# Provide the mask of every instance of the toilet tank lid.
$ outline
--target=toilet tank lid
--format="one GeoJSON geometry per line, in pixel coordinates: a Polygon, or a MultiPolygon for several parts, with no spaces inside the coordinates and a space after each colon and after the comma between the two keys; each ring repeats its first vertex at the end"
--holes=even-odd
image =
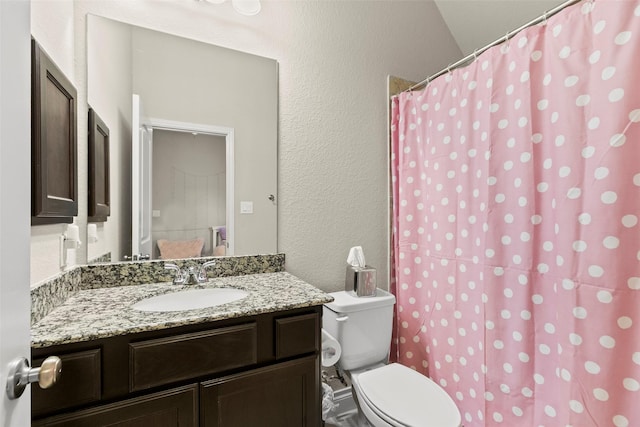
{"type": "Polygon", "coordinates": [[[375,296],[367,297],[358,297],[345,291],[334,292],[329,294],[334,298],[333,302],[325,304],[325,307],[337,313],[347,313],[360,311],[379,307],[392,306],[395,304],[395,296],[381,289],[377,289],[375,296]]]}

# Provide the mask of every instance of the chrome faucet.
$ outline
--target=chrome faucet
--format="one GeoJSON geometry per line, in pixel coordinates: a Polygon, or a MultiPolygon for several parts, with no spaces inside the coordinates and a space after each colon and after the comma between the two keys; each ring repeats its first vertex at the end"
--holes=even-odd
{"type": "Polygon", "coordinates": [[[215,260],[211,260],[199,266],[191,266],[182,269],[173,263],[164,263],[164,269],[176,271],[172,282],[174,285],[195,284],[204,283],[207,279],[207,274],[206,269],[211,266],[215,266],[215,260]]]}

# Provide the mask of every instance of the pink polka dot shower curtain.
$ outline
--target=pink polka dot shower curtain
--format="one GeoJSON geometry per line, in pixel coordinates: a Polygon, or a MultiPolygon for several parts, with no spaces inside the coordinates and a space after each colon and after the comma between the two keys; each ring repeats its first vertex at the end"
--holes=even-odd
{"type": "Polygon", "coordinates": [[[480,55],[473,63],[432,81],[424,90],[394,97],[392,104],[393,242],[393,291],[397,296],[394,354],[398,361],[430,376],[450,394],[461,411],[465,426],[640,426],[640,156],[640,1],[585,0],[548,19],[546,24],[528,28],[509,41],[480,55]]]}

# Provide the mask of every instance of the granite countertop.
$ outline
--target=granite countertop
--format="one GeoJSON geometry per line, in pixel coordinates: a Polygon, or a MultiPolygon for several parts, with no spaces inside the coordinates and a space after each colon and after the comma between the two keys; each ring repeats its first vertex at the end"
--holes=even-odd
{"type": "Polygon", "coordinates": [[[170,283],[160,283],[80,290],[31,327],[31,344],[34,349],[62,344],[87,341],[121,335],[259,314],[320,305],[332,301],[333,297],[286,272],[278,272],[209,279],[209,281],[198,285],[174,285],[170,283]],[[209,308],[171,312],[146,312],[135,310],[130,306],[145,298],[187,289],[216,288],[229,287],[245,290],[250,294],[241,300],[209,308]]]}

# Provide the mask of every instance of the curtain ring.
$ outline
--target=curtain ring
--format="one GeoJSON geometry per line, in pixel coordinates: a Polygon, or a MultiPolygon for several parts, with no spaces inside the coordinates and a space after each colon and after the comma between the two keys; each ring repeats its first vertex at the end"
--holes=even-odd
{"type": "Polygon", "coordinates": [[[473,61],[475,62],[478,58],[478,49],[475,49],[473,53],[473,61]]]}
{"type": "Polygon", "coordinates": [[[542,26],[546,26],[547,24],[548,11],[545,11],[542,18],[543,18],[542,21],[542,26]]]}
{"type": "Polygon", "coordinates": [[[449,64],[446,69],[448,74],[451,74],[451,64],[449,64]]]}

